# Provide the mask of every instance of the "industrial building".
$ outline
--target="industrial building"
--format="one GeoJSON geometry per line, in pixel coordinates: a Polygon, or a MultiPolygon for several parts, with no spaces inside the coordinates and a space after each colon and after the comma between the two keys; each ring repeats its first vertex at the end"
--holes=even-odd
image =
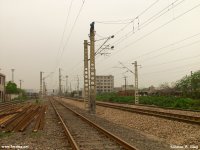
{"type": "Polygon", "coordinates": [[[105,76],[103,75],[98,75],[100,76],[96,76],[96,92],[99,93],[113,92],[114,90],[114,76],[110,75],[105,76]]]}
{"type": "Polygon", "coordinates": [[[0,102],[6,101],[5,100],[5,75],[4,75],[0,73],[0,102]]]}

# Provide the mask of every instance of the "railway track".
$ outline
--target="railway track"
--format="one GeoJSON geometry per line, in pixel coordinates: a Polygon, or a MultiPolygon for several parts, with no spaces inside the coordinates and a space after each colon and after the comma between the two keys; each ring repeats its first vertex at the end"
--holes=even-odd
{"type": "MultiPolygon", "coordinates": [[[[110,108],[119,109],[125,111],[147,115],[163,118],[167,119],[174,120],[182,122],[184,122],[192,124],[196,124],[200,125],[200,117],[194,116],[185,115],[174,113],[164,112],[152,110],[150,110],[139,108],[135,108],[119,105],[101,102],[96,102],[96,105],[110,108]]],[[[78,101],[82,101],[83,102],[82,100],[78,100],[78,101]]]]}
{"type": "Polygon", "coordinates": [[[84,149],[88,150],[89,149],[113,149],[117,150],[118,149],[136,150],[138,149],[134,147],[124,141],[118,137],[107,131],[101,127],[94,123],[89,120],[80,114],[74,111],[68,107],[64,104],[56,100],[52,101],[51,99],[50,101],[54,109],[62,124],[66,134],[71,146],[74,150],[84,149]]]}
{"type": "MultiPolygon", "coordinates": [[[[195,112],[200,112],[200,110],[185,109],[178,108],[166,107],[158,106],[154,105],[142,104],[138,104],[135,106],[143,106],[151,108],[160,108],[164,110],[178,110],[182,111],[195,112]]],[[[105,102],[116,104],[123,104],[130,105],[134,105],[136,104],[125,102],[119,102],[105,101],[105,102]]],[[[75,100],[83,102],[81,101],[85,101],[84,100],[83,98],[79,98],[65,97],[60,97],[62,98],[66,98],[75,100]]],[[[104,102],[104,101],[100,101],[103,102],[104,102]]]]}

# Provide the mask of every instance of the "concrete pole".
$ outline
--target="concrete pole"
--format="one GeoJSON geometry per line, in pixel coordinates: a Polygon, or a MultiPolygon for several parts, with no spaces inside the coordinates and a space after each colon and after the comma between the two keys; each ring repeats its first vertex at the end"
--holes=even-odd
{"type": "Polygon", "coordinates": [[[59,96],[63,95],[62,94],[61,83],[61,68],[59,68],[59,96]]]}
{"type": "Polygon", "coordinates": [[[95,35],[94,27],[94,23],[93,21],[90,25],[90,96],[89,107],[89,111],[91,114],[95,114],[96,112],[96,77],[95,62],[95,35]]]}
{"type": "Polygon", "coordinates": [[[89,97],[89,73],[88,58],[88,41],[86,40],[84,40],[84,103],[85,109],[88,109],[89,97]]]}
{"type": "Polygon", "coordinates": [[[11,69],[12,73],[12,81],[14,84],[14,70],[16,69],[11,69]]]}
{"type": "Polygon", "coordinates": [[[68,76],[66,76],[66,93],[68,93],[68,76]]]}
{"type": "Polygon", "coordinates": [[[138,89],[138,70],[137,66],[138,68],[137,62],[136,60],[134,64],[135,68],[135,104],[139,104],[139,100],[138,89]]]}
{"type": "Polygon", "coordinates": [[[42,89],[43,91],[42,86],[42,81],[43,77],[42,76],[43,72],[40,72],[40,97],[42,97],[43,93],[43,92],[42,89]]]}

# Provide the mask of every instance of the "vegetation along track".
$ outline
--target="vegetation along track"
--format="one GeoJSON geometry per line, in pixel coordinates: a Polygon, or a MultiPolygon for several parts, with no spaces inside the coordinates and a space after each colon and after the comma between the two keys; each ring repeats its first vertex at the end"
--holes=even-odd
{"type": "MultiPolygon", "coordinates": [[[[144,115],[148,115],[152,116],[159,117],[167,119],[174,120],[178,121],[183,122],[194,124],[196,124],[200,125],[200,117],[196,116],[193,116],[178,114],[166,112],[157,111],[153,110],[149,110],[140,108],[135,108],[119,105],[112,104],[108,103],[100,102],[96,102],[96,105],[106,107],[117,109],[119,109],[125,111],[136,113],[142,114],[144,115]]],[[[83,100],[78,99],[78,101],[82,101],[83,103],[83,100]]],[[[71,100],[75,100],[77,99],[73,99],[71,100]]]]}
{"type": "Polygon", "coordinates": [[[72,149],[78,150],[79,149],[122,149],[134,150],[138,150],[118,137],[107,131],[101,127],[94,123],[89,120],[80,114],[74,111],[68,107],[64,104],[56,100],[52,101],[53,100],[50,100],[53,107],[60,120],[61,121],[68,139],[72,147],[72,149]]]}

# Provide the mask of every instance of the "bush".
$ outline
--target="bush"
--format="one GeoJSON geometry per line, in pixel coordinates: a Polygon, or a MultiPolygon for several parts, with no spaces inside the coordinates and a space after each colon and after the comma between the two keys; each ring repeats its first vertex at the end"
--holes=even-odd
{"type": "MultiPolygon", "coordinates": [[[[200,110],[200,100],[196,100],[189,98],[178,97],[170,96],[141,96],[139,99],[140,104],[153,105],[163,107],[177,108],[182,109],[187,109],[200,110]]],[[[129,103],[133,103],[134,101],[134,97],[132,96],[119,96],[115,93],[103,93],[105,94],[101,94],[97,95],[96,99],[100,101],[118,102],[129,103]]]]}

